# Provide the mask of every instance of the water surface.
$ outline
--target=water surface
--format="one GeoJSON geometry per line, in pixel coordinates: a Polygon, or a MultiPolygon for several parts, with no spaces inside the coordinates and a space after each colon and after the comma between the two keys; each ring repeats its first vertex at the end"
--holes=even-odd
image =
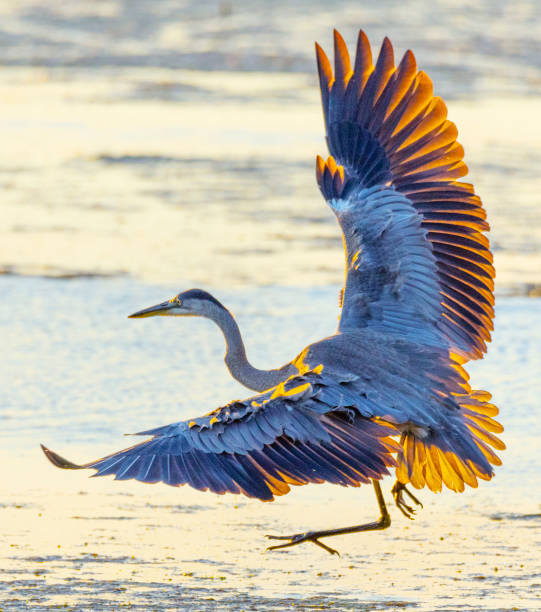
{"type": "Polygon", "coordinates": [[[334,218],[322,200],[314,180],[314,156],[326,153],[312,42],[317,39],[331,53],[331,28],[337,25],[352,46],[359,26],[365,28],[376,50],[385,33],[395,42],[397,58],[409,47],[415,50],[420,67],[427,71],[449,106],[449,118],[457,123],[473,181],[489,213],[500,291],[539,294],[541,282],[541,232],[539,218],[541,120],[539,116],[541,13],[535,0],[465,3],[443,0],[427,2],[334,3],[332,12],[325,2],[238,2],[124,2],[111,0],[97,3],[29,2],[3,3],[0,42],[4,44],[0,74],[0,127],[7,143],[0,151],[0,186],[3,192],[0,234],[0,269],[7,273],[67,276],[86,274],[129,275],[155,282],[171,282],[181,278],[199,284],[230,286],[279,284],[313,286],[339,282],[342,272],[341,242],[334,218]]]}

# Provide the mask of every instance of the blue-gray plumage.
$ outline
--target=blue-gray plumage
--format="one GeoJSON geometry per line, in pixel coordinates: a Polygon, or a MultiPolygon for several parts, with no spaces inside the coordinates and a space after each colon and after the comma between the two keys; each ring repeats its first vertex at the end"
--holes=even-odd
{"type": "Polygon", "coordinates": [[[487,238],[484,210],[471,185],[454,180],[467,173],[455,126],[447,120],[444,102],[433,96],[431,81],[418,70],[410,50],[395,69],[392,46],[386,38],[374,67],[367,39],[361,30],[353,69],[344,41],[335,30],[335,72],[318,44],[316,50],[330,158],[316,158],[317,183],[342,228],[346,255],[346,279],[341,301],[341,316],[336,334],[313,344],[280,369],[258,370],[248,362],[241,334],[232,314],[213,296],[197,288],[186,291],[165,302],[130,315],[133,319],[157,315],[204,316],[216,322],[226,339],[225,363],[236,379],[259,394],[227,405],[201,417],[140,433],[152,439],[85,465],[76,465],[43,447],[48,458],[57,466],[71,469],[94,468],[97,474],[174,485],[189,484],[198,489],[242,494],[268,501],[289,491],[290,486],[323,481],[349,486],[373,482],[381,514],[379,521],[345,528],[272,537],[286,541],[271,550],[311,541],[332,553],[336,552],[320,541],[321,537],[386,528],[391,522],[378,481],[396,466],[397,481],[392,491],[399,509],[410,518],[414,511],[403,495],[420,504],[405,485],[462,491],[465,485],[476,487],[478,478],[489,480],[500,461],[492,449],[506,448],[494,434],[504,430],[492,417],[498,413],[487,392],[471,390],[462,364],[469,359],[482,357],[492,328],[494,271],[487,238]]]}

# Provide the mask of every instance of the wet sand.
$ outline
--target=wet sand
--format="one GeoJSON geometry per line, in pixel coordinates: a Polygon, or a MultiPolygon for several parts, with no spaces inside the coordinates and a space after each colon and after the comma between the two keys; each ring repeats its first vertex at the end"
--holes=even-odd
{"type": "Polygon", "coordinates": [[[3,560],[2,595],[5,610],[64,608],[72,610],[105,609],[273,610],[293,607],[297,609],[378,610],[409,608],[423,610],[539,610],[539,573],[540,516],[538,502],[508,501],[501,481],[461,497],[421,495],[425,505],[414,524],[392,509],[394,524],[387,532],[337,538],[327,541],[341,551],[340,559],[308,544],[286,552],[265,553],[264,533],[287,534],[310,528],[337,526],[375,520],[377,507],[370,487],[360,491],[318,486],[303,488],[272,504],[232,499],[219,499],[186,489],[180,490],[84,480],[80,474],[52,476],[37,454],[27,459],[27,468],[17,472],[28,484],[11,492],[1,510],[6,550],[3,560]],[[39,479],[30,492],[26,486],[39,479]]]}

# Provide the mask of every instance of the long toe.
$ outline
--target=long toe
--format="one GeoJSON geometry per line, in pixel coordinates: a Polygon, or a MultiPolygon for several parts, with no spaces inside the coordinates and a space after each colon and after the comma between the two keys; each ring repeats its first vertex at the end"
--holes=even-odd
{"type": "Polygon", "coordinates": [[[398,501],[396,504],[398,508],[404,516],[411,520],[415,520],[414,519],[415,510],[411,507],[406,504],[402,501],[398,501]]]}
{"type": "Polygon", "coordinates": [[[404,486],[403,490],[410,498],[413,502],[422,508],[423,508],[423,505],[418,498],[414,495],[404,486]]]}
{"type": "Polygon", "coordinates": [[[302,543],[305,539],[305,534],[301,533],[302,534],[295,534],[290,536],[286,536],[270,535],[268,534],[264,536],[269,539],[280,540],[287,540],[287,542],[283,544],[279,544],[267,547],[268,551],[276,550],[286,548],[302,543]]]}
{"type": "Polygon", "coordinates": [[[297,534],[290,536],[284,536],[270,535],[266,534],[265,537],[269,539],[286,540],[290,540],[294,543],[301,543],[296,541],[301,539],[302,538],[307,534],[302,533],[301,534],[297,534]]]}
{"type": "Polygon", "coordinates": [[[336,555],[340,556],[338,551],[326,545],[319,541],[317,532],[308,532],[287,536],[266,535],[267,539],[283,540],[288,540],[288,542],[267,547],[266,550],[270,551],[282,549],[294,546],[306,542],[311,542],[322,548],[332,555],[336,554],[336,555]]]}
{"type": "Polygon", "coordinates": [[[335,555],[340,556],[340,553],[336,550],[324,544],[320,541],[317,539],[313,539],[312,542],[322,548],[328,552],[332,555],[335,555]]]}

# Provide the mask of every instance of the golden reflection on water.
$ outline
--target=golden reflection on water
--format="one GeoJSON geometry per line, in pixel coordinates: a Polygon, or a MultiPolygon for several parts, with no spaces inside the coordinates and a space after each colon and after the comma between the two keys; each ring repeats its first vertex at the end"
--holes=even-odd
{"type": "MultiPolygon", "coordinates": [[[[243,102],[222,102],[217,114],[215,101],[173,104],[157,100],[119,101],[113,104],[94,98],[86,81],[36,82],[36,75],[23,85],[3,82],[0,128],[10,135],[10,147],[0,150],[0,165],[5,168],[1,268],[11,272],[60,276],[78,274],[127,274],[157,283],[182,279],[188,283],[230,286],[261,284],[319,285],[339,282],[343,273],[343,256],[339,230],[317,189],[314,168],[316,154],[326,154],[320,107],[316,85],[302,81],[297,97],[286,104],[266,101],[262,78],[252,74],[234,75],[239,96],[248,91],[259,96],[243,102]]],[[[540,185],[539,175],[527,173],[527,164],[541,139],[541,123],[529,120],[537,111],[537,101],[519,98],[449,103],[449,117],[457,123],[471,171],[466,180],[473,180],[483,199],[491,223],[499,290],[541,283],[541,229],[534,219],[540,185]]],[[[273,75],[274,87],[291,87],[295,75],[273,75]]],[[[93,82],[92,91],[114,87],[110,81],[93,82]]]]}
{"type": "Polygon", "coordinates": [[[7,595],[16,610],[24,604],[85,606],[115,605],[178,606],[185,609],[189,603],[197,609],[214,609],[216,605],[243,610],[242,600],[248,596],[249,606],[274,609],[292,601],[313,602],[340,609],[364,609],[362,605],[438,609],[449,598],[471,608],[507,609],[511,605],[530,610],[540,599],[535,575],[539,563],[532,535],[539,534],[539,514],[525,512],[510,501],[504,513],[487,485],[461,496],[423,494],[425,508],[413,524],[392,509],[394,524],[387,532],[333,538],[343,556],[335,558],[308,544],[283,553],[265,553],[264,533],[291,533],[301,529],[356,524],[376,518],[377,506],[370,487],[347,489],[325,485],[300,488],[271,505],[239,498],[210,496],[184,487],[178,489],[102,479],[86,480],[78,473],[57,473],[35,453],[19,456],[17,470],[11,472],[1,512],[7,550],[1,565],[13,582],[7,595]]]}
{"type": "Polygon", "coordinates": [[[328,606],[338,599],[340,609],[358,609],[361,604],[411,605],[419,609],[435,609],[449,597],[471,607],[503,608],[513,604],[525,610],[540,600],[535,575],[538,562],[531,529],[539,526],[539,515],[512,514],[514,504],[507,505],[507,515],[493,508],[489,487],[461,497],[422,495],[426,506],[414,524],[393,511],[394,525],[384,533],[335,538],[333,542],[343,554],[338,560],[307,544],[285,553],[265,553],[264,532],[290,533],[308,527],[340,526],[374,519],[377,508],[370,486],[357,490],[326,486],[302,487],[273,505],[229,497],[217,498],[184,487],[179,490],[99,479],[88,482],[78,474],[55,473],[38,455],[25,455],[9,482],[9,492],[2,509],[8,551],[2,569],[15,579],[9,595],[13,602],[68,606],[104,604],[163,605],[164,600],[184,608],[190,600],[199,609],[213,609],[214,605],[237,606],[236,593],[249,596],[251,605],[280,606],[291,600],[313,599],[328,606]],[[28,490],[29,483],[37,481],[43,484],[28,490]],[[513,539],[502,546],[512,528],[513,539]]]}

